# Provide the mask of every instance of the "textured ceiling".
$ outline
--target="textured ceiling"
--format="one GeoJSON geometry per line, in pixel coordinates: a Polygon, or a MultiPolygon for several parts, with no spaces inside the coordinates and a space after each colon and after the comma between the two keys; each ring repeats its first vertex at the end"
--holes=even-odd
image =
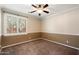
{"type": "Polygon", "coordinates": [[[4,8],[7,8],[12,10],[17,11],[31,15],[38,17],[48,17],[46,16],[57,14],[69,9],[76,7],[78,7],[79,5],[77,4],[60,4],[52,5],[54,4],[49,4],[49,7],[46,7],[51,11],[49,12],[51,13],[47,14],[43,12],[41,16],[38,16],[38,12],[37,14],[36,12],[31,14],[32,13],[27,13],[33,10],[32,6],[29,4],[30,5],[25,4],[27,5],[21,4],[1,4],[0,6],[4,8]]]}

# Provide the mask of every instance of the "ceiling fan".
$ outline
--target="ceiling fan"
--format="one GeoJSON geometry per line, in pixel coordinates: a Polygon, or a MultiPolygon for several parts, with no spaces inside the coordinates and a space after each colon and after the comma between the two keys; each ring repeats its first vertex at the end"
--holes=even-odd
{"type": "Polygon", "coordinates": [[[49,14],[48,13],[50,12],[47,10],[48,4],[43,5],[45,4],[38,4],[37,6],[33,4],[32,3],[32,7],[34,7],[34,10],[29,13],[32,13],[37,12],[40,17],[42,12],[49,14]]]}

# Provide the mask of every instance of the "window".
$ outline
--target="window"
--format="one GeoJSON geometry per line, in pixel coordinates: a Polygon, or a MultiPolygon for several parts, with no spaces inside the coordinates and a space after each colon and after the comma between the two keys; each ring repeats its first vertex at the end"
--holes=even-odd
{"type": "Polygon", "coordinates": [[[7,17],[7,25],[6,23],[7,27],[7,31],[6,29],[7,33],[16,33],[17,31],[17,18],[16,17],[8,16],[7,17]]]}
{"type": "Polygon", "coordinates": [[[26,22],[27,18],[15,15],[6,13],[4,13],[4,35],[9,35],[13,34],[11,35],[20,34],[25,34],[26,32],[26,22]]]}
{"type": "Polygon", "coordinates": [[[19,28],[18,29],[20,33],[22,32],[26,32],[26,19],[22,19],[20,18],[18,22],[19,24],[19,28]]]}

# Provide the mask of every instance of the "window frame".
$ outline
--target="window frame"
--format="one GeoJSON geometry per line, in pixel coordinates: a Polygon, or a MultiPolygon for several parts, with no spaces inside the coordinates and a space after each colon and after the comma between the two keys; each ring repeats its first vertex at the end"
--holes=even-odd
{"type": "Polygon", "coordinates": [[[28,34],[27,33],[27,25],[26,27],[27,23],[27,19],[28,21],[27,17],[20,16],[8,13],[4,13],[3,16],[3,21],[4,19],[3,23],[4,21],[3,27],[4,25],[3,33],[5,36],[18,35],[28,34]],[[12,16],[17,18],[17,32],[15,33],[7,33],[7,16],[12,16]],[[19,21],[18,23],[19,19],[25,19],[26,21],[26,26],[25,24],[26,28],[26,32],[19,32],[18,28],[19,30],[19,21]]]}

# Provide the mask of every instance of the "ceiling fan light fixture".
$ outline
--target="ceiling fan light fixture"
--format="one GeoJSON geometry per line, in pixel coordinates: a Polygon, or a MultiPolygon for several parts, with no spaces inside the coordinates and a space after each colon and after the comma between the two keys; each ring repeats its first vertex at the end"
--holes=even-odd
{"type": "Polygon", "coordinates": [[[33,4],[32,4],[34,11],[29,12],[32,13],[37,12],[40,17],[42,12],[43,14],[43,12],[48,14],[49,12],[48,8],[47,10],[48,4],[43,5],[41,4],[37,5],[37,6],[33,4]]]}
{"type": "Polygon", "coordinates": [[[38,13],[42,13],[44,11],[40,9],[41,10],[37,10],[38,13]]]}

